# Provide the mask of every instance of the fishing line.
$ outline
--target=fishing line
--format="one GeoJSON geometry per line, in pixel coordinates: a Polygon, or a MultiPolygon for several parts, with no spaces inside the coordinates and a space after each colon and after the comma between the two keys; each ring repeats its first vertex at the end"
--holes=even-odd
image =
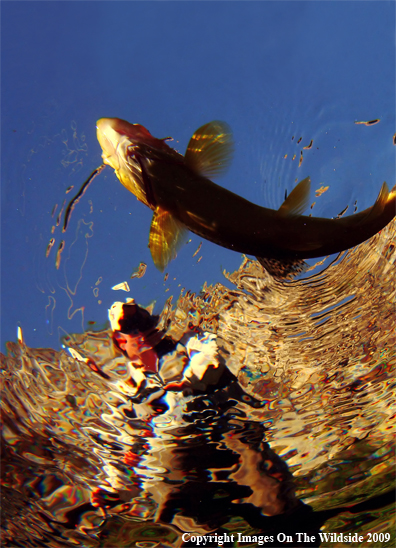
{"type": "Polygon", "coordinates": [[[105,164],[102,165],[95,169],[89,177],[84,183],[79,191],[76,195],[70,202],[66,209],[64,223],[62,231],[63,233],[66,231],[72,212],[82,196],[83,196],[89,185],[98,174],[105,168],[105,164]]]}

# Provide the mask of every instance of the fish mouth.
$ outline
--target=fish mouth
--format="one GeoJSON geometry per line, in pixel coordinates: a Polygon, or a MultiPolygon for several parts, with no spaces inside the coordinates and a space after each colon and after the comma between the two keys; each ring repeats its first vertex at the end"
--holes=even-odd
{"type": "Polygon", "coordinates": [[[117,131],[113,119],[106,118],[102,118],[98,120],[96,125],[97,129],[97,138],[102,149],[102,155],[103,163],[111,166],[114,170],[118,171],[120,168],[120,146],[125,139],[125,137],[117,131]]]}
{"type": "Polygon", "coordinates": [[[141,201],[150,207],[146,197],[145,187],[143,179],[143,175],[137,151],[141,132],[139,124],[133,125],[116,118],[102,118],[97,121],[97,137],[102,150],[102,159],[104,164],[108,165],[114,169],[121,183],[141,201]]]}
{"type": "Polygon", "coordinates": [[[137,160],[137,155],[135,150],[141,146],[145,147],[149,146],[150,150],[153,145],[152,141],[156,141],[146,129],[138,124],[130,124],[118,118],[102,118],[97,121],[96,127],[97,129],[97,138],[102,149],[102,158],[104,163],[110,166],[117,171],[119,171],[123,162],[128,161],[134,158],[137,160]]]}

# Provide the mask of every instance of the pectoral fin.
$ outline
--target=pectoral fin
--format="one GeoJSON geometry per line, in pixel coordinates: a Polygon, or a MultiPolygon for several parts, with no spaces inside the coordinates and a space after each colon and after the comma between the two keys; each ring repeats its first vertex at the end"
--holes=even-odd
{"type": "Polygon", "coordinates": [[[177,252],[186,240],[187,231],[183,224],[173,217],[169,212],[157,207],[154,213],[150,230],[149,242],[149,246],[155,266],[162,272],[170,261],[176,257],[177,252]]]}
{"type": "Polygon", "coordinates": [[[287,217],[301,215],[305,210],[308,206],[309,202],[310,184],[310,178],[308,177],[301,181],[293,190],[283,203],[279,209],[277,214],[282,217],[287,217]]]}
{"type": "Polygon", "coordinates": [[[229,166],[232,160],[234,149],[234,143],[231,129],[225,122],[219,121],[213,121],[200,127],[191,138],[186,151],[185,160],[188,166],[195,171],[206,177],[213,177],[221,174],[225,172],[229,166]]]}

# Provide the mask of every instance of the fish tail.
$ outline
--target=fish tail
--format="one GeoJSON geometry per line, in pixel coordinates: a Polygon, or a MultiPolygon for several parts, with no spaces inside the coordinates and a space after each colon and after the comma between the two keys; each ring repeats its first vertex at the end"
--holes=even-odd
{"type": "Polygon", "coordinates": [[[259,262],[272,277],[279,279],[292,279],[302,272],[306,271],[308,266],[306,262],[302,260],[282,260],[272,259],[260,257],[255,257],[259,262]]]}

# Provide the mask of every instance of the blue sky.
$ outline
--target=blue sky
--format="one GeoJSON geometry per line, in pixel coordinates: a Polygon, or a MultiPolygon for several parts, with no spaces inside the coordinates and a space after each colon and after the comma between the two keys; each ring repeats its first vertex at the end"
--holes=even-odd
{"type": "Polygon", "coordinates": [[[168,279],[154,268],[147,246],[151,213],[121,186],[109,167],[94,182],[76,208],[65,236],[55,222],[64,200],[69,201],[102,158],[94,127],[99,117],[118,117],[146,126],[155,137],[173,136],[173,146],[183,153],[193,130],[212,119],[226,120],[233,129],[236,143],[235,159],[227,175],[215,181],[257,203],[276,209],[298,180],[310,175],[315,215],[332,217],[357,200],[361,210],[373,203],[384,179],[391,187],[395,180],[395,149],[391,141],[395,130],[395,3],[389,2],[2,2],[2,253],[2,342],[15,339],[17,325],[22,327],[28,345],[58,347],[62,334],[83,330],[89,320],[99,327],[104,325],[111,302],[131,296],[146,306],[155,299],[159,310],[170,295],[176,299],[182,287],[198,292],[203,283],[225,282],[222,269],[235,270],[242,256],[204,241],[198,256],[192,257],[201,241],[194,235],[167,270],[168,279]],[[59,270],[55,268],[56,249],[63,237],[66,241],[59,270]],[[141,261],[149,265],[142,279],[129,278],[141,261]],[[110,287],[127,279],[131,293],[113,292],[110,287]],[[313,139],[314,143],[298,168],[300,149],[313,139]],[[381,122],[369,127],[353,122],[378,118],[381,122]],[[314,190],[323,185],[330,189],[319,198],[314,198],[314,190]],[[44,256],[51,236],[57,241],[48,258],[44,256]],[[59,203],[55,216],[51,216],[54,205],[59,203]]]}

